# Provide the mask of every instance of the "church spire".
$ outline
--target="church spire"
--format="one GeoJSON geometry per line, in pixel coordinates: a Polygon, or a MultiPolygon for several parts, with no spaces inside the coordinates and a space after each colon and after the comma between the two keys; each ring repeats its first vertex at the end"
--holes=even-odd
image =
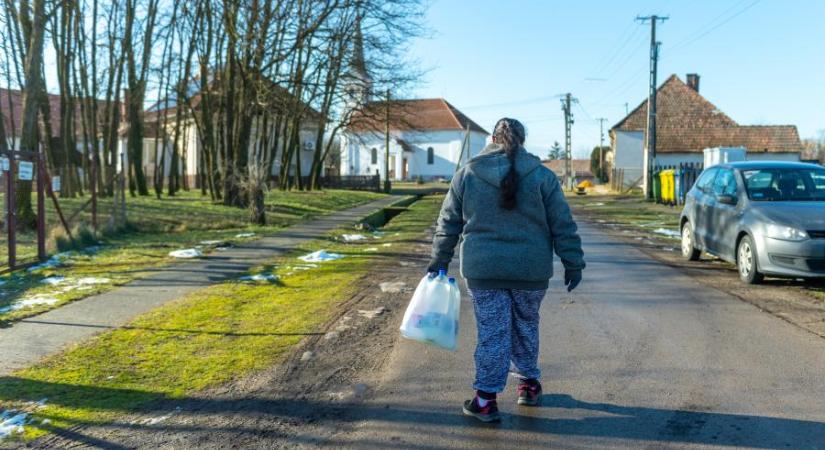
{"type": "Polygon", "coordinates": [[[348,81],[346,89],[353,103],[358,104],[364,104],[370,101],[373,82],[367,71],[364,50],[364,42],[361,24],[362,22],[360,14],[355,23],[355,29],[352,41],[352,53],[349,66],[348,81]]]}
{"type": "Polygon", "coordinates": [[[364,50],[363,35],[361,27],[361,17],[359,16],[356,20],[356,27],[353,39],[353,52],[351,62],[351,70],[365,78],[368,77],[366,69],[366,65],[364,55],[364,50]]]}

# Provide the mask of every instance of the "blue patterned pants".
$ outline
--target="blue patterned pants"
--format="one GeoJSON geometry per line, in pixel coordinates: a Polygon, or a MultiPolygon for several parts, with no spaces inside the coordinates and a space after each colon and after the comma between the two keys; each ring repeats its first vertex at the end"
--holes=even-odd
{"type": "Polygon", "coordinates": [[[522,378],[539,379],[540,371],[537,366],[539,343],[539,307],[547,290],[526,291],[505,289],[485,290],[470,290],[470,295],[473,301],[478,333],[475,355],[476,374],[473,389],[494,393],[503,392],[511,362],[517,375],[522,378]]]}

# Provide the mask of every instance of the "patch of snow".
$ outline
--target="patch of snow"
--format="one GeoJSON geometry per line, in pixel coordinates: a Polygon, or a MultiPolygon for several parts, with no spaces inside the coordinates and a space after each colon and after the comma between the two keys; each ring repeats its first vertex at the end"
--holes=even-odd
{"type": "Polygon", "coordinates": [[[250,238],[255,236],[257,234],[250,232],[246,232],[248,233],[240,233],[235,235],[235,238],[250,238]]]}
{"type": "Polygon", "coordinates": [[[322,262],[335,260],[343,258],[343,255],[335,253],[329,253],[324,250],[320,250],[306,255],[304,255],[297,258],[303,261],[315,263],[316,262],[322,262]]]}
{"type": "Polygon", "coordinates": [[[61,264],[62,258],[57,257],[60,255],[56,255],[42,263],[32,266],[27,269],[28,272],[33,272],[44,269],[57,267],[61,264]]]}
{"type": "Polygon", "coordinates": [[[277,275],[269,273],[270,274],[265,274],[261,273],[261,274],[250,275],[241,277],[240,280],[246,281],[263,282],[276,282],[279,278],[277,275]]]}
{"type": "Polygon", "coordinates": [[[379,249],[376,247],[371,247],[363,250],[365,252],[377,252],[379,249]]]}
{"type": "Polygon", "coordinates": [[[58,302],[58,299],[44,294],[40,294],[31,297],[25,298],[19,301],[13,303],[8,306],[0,308],[0,314],[6,313],[19,310],[26,308],[43,305],[52,305],[58,302]]]}
{"type": "Polygon", "coordinates": [[[18,412],[14,410],[0,412],[0,440],[8,437],[14,434],[22,434],[24,431],[24,427],[27,422],[29,414],[27,413],[18,412]]]}
{"type": "Polygon", "coordinates": [[[593,203],[589,203],[584,206],[603,206],[606,204],[602,202],[595,202],[593,203]]]}
{"type": "Polygon", "coordinates": [[[106,284],[110,282],[111,280],[107,278],[93,277],[84,277],[76,281],[77,285],[89,285],[106,284]]]}
{"type": "Polygon", "coordinates": [[[93,245],[95,246],[90,246],[83,249],[83,252],[87,254],[93,254],[99,252],[105,246],[101,245],[93,245]]]}
{"type": "Polygon", "coordinates": [[[382,314],[386,311],[385,307],[381,306],[373,310],[357,310],[358,314],[367,319],[372,319],[382,314]]]}
{"type": "Polygon", "coordinates": [[[29,401],[25,403],[27,405],[34,408],[39,409],[45,407],[47,402],[47,398],[42,398],[41,400],[37,401],[29,401]]]}
{"type": "Polygon", "coordinates": [[[51,286],[57,285],[62,283],[66,281],[65,277],[61,276],[51,276],[53,277],[48,277],[41,280],[40,282],[44,284],[53,285],[51,286]]]}
{"type": "Polygon", "coordinates": [[[309,351],[305,351],[302,355],[300,359],[303,362],[309,361],[314,356],[313,352],[309,351]]]}
{"type": "Polygon", "coordinates": [[[203,240],[205,241],[201,241],[200,244],[206,246],[216,246],[223,243],[223,241],[219,240],[203,240]]]}
{"type": "Polygon", "coordinates": [[[382,244],[382,247],[391,247],[392,245],[392,243],[386,243],[382,244]]]}
{"type": "Polygon", "coordinates": [[[168,419],[171,417],[171,414],[167,415],[149,418],[143,421],[143,424],[148,425],[155,425],[168,419]]]}
{"type": "Polygon", "coordinates": [[[170,258],[171,257],[185,259],[197,258],[203,256],[203,254],[200,250],[193,248],[189,248],[191,249],[186,249],[173,251],[169,253],[170,258]]]}
{"type": "Polygon", "coordinates": [[[383,282],[379,284],[381,291],[385,293],[398,293],[403,291],[406,286],[406,283],[397,281],[395,282],[383,282]]]}
{"type": "Polygon", "coordinates": [[[353,242],[365,240],[367,239],[364,235],[360,234],[344,234],[343,233],[342,238],[345,242],[353,242]]]}
{"type": "Polygon", "coordinates": [[[670,229],[662,228],[658,228],[653,231],[653,232],[659,234],[674,238],[679,238],[682,236],[681,235],[678,231],[670,229]]]}
{"type": "Polygon", "coordinates": [[[339,335],[339,333],[334,331],[330,331],[332,332],[328,332],[324,335],[324,339],[328,340],[337,338],[339,335]]]}

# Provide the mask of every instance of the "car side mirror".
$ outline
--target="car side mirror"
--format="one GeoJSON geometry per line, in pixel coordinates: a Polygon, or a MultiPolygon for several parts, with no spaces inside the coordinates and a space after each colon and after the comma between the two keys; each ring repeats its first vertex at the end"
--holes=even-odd
{"type": "Polygon", "coordinates": [[[737,197],[732,195],[719,195],[718,194],[717,199],[720,203],[728,205],[736,205],[738,201],[737,197]]]}

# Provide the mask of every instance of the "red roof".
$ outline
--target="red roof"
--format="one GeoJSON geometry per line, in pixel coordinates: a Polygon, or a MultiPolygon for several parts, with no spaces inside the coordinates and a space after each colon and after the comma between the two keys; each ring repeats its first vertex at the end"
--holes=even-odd
{"type": "MultiPolygon", "coordinates": [[[[8,136],[13,135],[18,138],[22,133],[23,111],[23,91],[17,90],[9,90],[0,88],[0,114],[2,118],[5,131],[8,136]]],[[[50,117],[50,125],[52,137],[60,137],[60,119],[62,115],[59,95],[47,94],[47,98],[49,103],[50,117]]],[[[81,107],[79,103],[80,99],[75,99],[75,129],[78,136],[82,135],[82,120],[81,107]]],[[[99,101],[98,113],[101,119],[104,111],[105,101],[99,101]]]]}
{"type": "MultiPolygon", "coordinates": [[[[574,172],[576,177],[592,177],[594,176],[591,170],[591,161],[588,159],[571,159],[571,168],[574,172]]],[[[558,176],[564,175],[566,160],[562,159],[556,160],[543,160],[542,164],[554,172],[558,176]]]]}
{"type": "MultiPolygon", "coordinates": [[[[721,147],[745,147],[752,152],[797,152],[803,149],[796,127],[792,125],[756,126],[741,126],[681,80],[676,75],[672,75],[657,89],[657,152],[664,153],[701,152],[704,148],[721,147]]],[[[647,101],[645,100],[610,130],[644,131],[647,123],[647,101]]]]}
{"type": "MultiPolygon", "coordinates": [[[[464,130],[469,128],[473,131],[489,134],[484,129],[461,112],[443,98],[428,99],[394,100],[389,101],[389,120],[391,129],[404,131],[413,130],[464,130]]],[[[349,127],[349,131],[379,131],[384,129],[387,115],[387,101],[382,101],[368,102],[365,107],[354,114],[349,127]]]]}

